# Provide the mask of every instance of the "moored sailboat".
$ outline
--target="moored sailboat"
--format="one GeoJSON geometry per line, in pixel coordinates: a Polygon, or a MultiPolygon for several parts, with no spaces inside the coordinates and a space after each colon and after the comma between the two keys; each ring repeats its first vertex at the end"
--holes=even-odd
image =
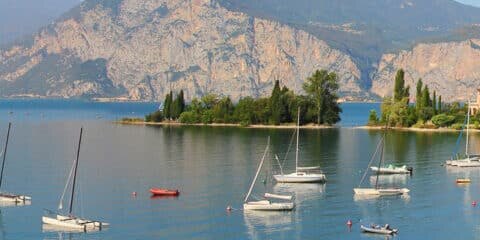
{"type": "Polygon", "coordinates": [[[243,209],[246,210],[271,211],[288,211],[292,210],[295,206],[294,202],[291,201],[293,197],[291,196],[267,193],[264,194],[265,199],[257,201],[248,201],[263,164],[267,153],[269,148],[269,139],[268,142],[257,170],[257,171],[251,184],[248,192],[244,200],[243,209]],[[268,199],[276,199],[287,200],[287,202],[273,202],[268,199]]]}
{"type": "Polygon", "coordinates": [[[282,183],[309,183],[322,182],[326,181],[326,176],[322,173],[316,173],[312,171],[319,171],[321,166],[303,167],[299,167],[298,164],[299,142],[299,131],[300,111],[300,107],[298,110],[297,117],[296,140],[295,172],[288,174],[284,174],[281,165],[280,166],[281,174],[275,175],[273,176],[276,181],[282,183]]]}
{"type": "MultiPolygon", "coordinates": [[[[366,176],[369,168],[368,167],[364,174],[360,182],[358,187],[353,189],[355,195],[366,195],[379,196],[400,195],[409,193],[409,188],[379,188],[378,181],[380,173],[378,170],[376,174],[375,188],[362,188],[360,187],[366,176]]],[[[384,141],[386,133],[384,133],[369,163],[369,167],[381,148],[379,164],[379,169],[383,161],[384,153],[384,141]]]]}
{"type": "MultiPolygon", "coordinates": [[[[29,204],[31,200],[31,197],[23,195],[14,194],[2,192],[0,192],[0,202],[8,203],[12,203],[10,204],[0,204],[1,205],[6,205],[11,206],[9,205],[29,204]]],[[[9,123],[7,133],[5,144],[2,154],[3,156],[2,160],[2,164],[0,174],[0,189],[1,187],[3,182],[4,172],[6,157],[8,146],[11,127],[12,123],[9,123]]]]}
{"type": "Polygon", "coordinates": [[[82,138],[83,128],[81,128],[77,151],[76,158],[74,162],[64,190],[64,194],[62,195],[58,209],[60,211],[63,207],[63,198],[70,181],[73,171],[73,178],[71,188],[71,194],[70,199],[69,210],[68,214],[64,215],[56,212],[47,210],[47,216],[42,216],[42,221],[44,224],[48,224],[64,228],[73,229],[79,229],[84,231],[95,230],[102,230],[102,228],[110,226],[108,225],[110,224],[99,221],[86,219],[84,218],[78,217],[73,214],[73,210],[75,195],[75,189],[77,177],[77,173],[79,160],[80,149],[82,138]]]}

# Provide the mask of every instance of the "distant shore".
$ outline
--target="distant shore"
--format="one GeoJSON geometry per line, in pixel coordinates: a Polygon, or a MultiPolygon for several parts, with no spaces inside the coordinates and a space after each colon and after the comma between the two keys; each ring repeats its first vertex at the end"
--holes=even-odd
{"type": "MultiPolygon", "coordinates": [[[[205,124],[201,123],[191,124],[182,123],[174,121],[154,122],[137,121],[125,120],[119,120],[114,122],[114,123],[118,124],[133,125],[156,126],[200,126],[223,127],[228,127],[249,128],[253,128],[276,129],[294,129],[297,127],[295,124],[273,125],[251,124],[253,125],[243,126],[239,124],[223,123],[215,123],[205,124]]],[[[299,126],[299,128],[304,129],[328,129],[337,128],[336,126],[320,125],[310,124],[299,126]]]]}
{"type": "MultiPolygon", "coordinates": [[[[425,128],[405,127],[389,127],[389,129],[391,129],[401,131],[405,131],[424,132],[457,132],[462,131],[457,129],[449,128],[442,127],[440,128],[425,128]]],[[[381,130],[386,128],[382,126],[357,126],[359,127],[352,127],[355,129],[378,130],[381,130]]],[[[469,131],[474,132],[480,132],[480,129],[473,129],[471,127],[469,131]]]]}

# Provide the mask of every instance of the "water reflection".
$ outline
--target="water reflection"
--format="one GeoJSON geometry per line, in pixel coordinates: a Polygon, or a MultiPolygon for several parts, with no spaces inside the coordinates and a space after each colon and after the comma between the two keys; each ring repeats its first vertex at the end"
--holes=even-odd
{"type": "MultiPolygon", "coordinates": [[[[406,174],[393,174],[389,175],[378,175],[378,186],[383,187],[402,187],[406,185],[409,177],[411,177],[406,174]]],[[[369,177],[370,183],[373,187],[375,185],[377,181],[377,175],[373,175],[369,177]]]]}
{"type": "Polygon", "coordinates": [[[265,234],[268,234],[278,232],[287,231],[291,230],[295,228],[295,224],[294,218],[295,212],[279,212],[257,211],[243,211],[243,213],[245,224],[248,230],[248,234],[251,239],[264,239],[265,234]]]}
{"type": "Polygon", "coordinates": [[[312,183],[304,183],[300,184],[290,183],[276,183],[273,188],[274,192],[280,194],[292,194],[295,196],[295,200],[298,208],[301,204],[301,203],[306,201],[315,199],[319,199],[324,191],[325,193],[326,184],[312,183]]]}
{"type": "Polygon", "coordinates": [[[22,201],[18,202],[12,201],[0,201],[0,207],[14,207],[27,206],[31,205],[31,201],[22,201]]]}

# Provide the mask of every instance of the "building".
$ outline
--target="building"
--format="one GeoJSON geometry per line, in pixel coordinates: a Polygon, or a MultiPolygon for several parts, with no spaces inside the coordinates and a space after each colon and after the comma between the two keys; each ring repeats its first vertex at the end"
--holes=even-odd
{"type": "Polygon", "coordinates": [[[477,91],[476,102],[471,102],[469,107],[470,109],[469,108],[470,112],[470,115],[476,115],[478,112],[480,108],[480,88],[477,88],[477,91]]]}

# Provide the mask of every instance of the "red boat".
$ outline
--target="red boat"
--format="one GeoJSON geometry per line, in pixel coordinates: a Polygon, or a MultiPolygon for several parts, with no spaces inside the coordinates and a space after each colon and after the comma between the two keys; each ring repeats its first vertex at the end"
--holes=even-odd
{"type": "Polygon", "coordinates": [[[152,188],[149,190],[153,195],[158,196],[162,196],[160,195],[167,196],[177,196],[179,195],[179,191],[177,190],[166,189],[158,188],[152,188]]]}

